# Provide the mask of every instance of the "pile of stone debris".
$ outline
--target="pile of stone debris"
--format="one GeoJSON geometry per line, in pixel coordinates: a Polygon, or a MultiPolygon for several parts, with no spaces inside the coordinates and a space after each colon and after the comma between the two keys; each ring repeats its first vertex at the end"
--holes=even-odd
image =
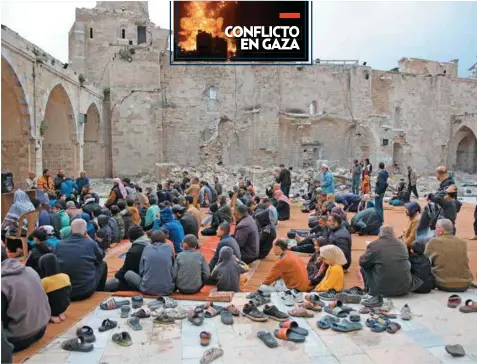
{"type": "MultiPolygon", "coordinates": [[[[195,176],[202,180],[213,182],[213,176],[217,176],[225,191],[230,191],[242,180],[250,180],[255,187],[256,193],[261,197],[265,196],[265,189],[275,184],[275,176],[279,171],[279,166],[266,168],[259,166],[224,167],[216,164],[196,167],[186,167],[171,163],[157,163],[154,175],[146,175],[132,181],[144,188],[151,187],[155,191],[156,183],[164,183],[169,180],[177,182],[182,181],[183,172],[187,171],[190,178],[195,176]]],[[[291,170],[292,183],[289,194],[297,201],[296,196],[300,196],[306,193],[314,179],[321,180],[321,173],[318,168],[308,168],[306,169],[295,169],[291,170]]],[[[334,174],[336,194],[351,193],[351,174],[349,169],[341,168],[336,162],[322,161],[317,161],[317,167],[326,162],[334,174]]],[[[477,183],[468,181],[477,181],[476,175],[455,174],[459,189],[459,194],[467,196],[477,196],[477,183]]],[[[417,187],[420,197],[437,190],[439,183],[434,176],[423,176],[418,179],[417,187]]],[[[93,187],[103,197],[107,196],[112,185],[112,179],[92,179],[93,187]]],[[[389,186],[385,197],[391,197],[401,181],[407,183],[407,175],[392,175],[388,182],[389,186]]],[[[376,174],[374,170],[370,185],[374,186],[376,182],[376,174]]]]}

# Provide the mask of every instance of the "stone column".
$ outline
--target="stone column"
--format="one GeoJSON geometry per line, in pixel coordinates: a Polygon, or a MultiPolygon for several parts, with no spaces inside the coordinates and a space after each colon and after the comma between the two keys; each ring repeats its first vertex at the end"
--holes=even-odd
{"type": "Polygon", "coordinates": [[[44,137],[29,137],[29,171],[34,171],[37,177],[41,176],[43,171],[42,156],[42,148],[44,137]]]}

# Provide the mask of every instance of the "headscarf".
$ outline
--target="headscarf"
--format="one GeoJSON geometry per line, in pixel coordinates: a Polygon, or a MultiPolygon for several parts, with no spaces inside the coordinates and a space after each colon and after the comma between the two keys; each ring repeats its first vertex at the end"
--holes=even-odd
{"type": "Polygon", "coordinates": [[[55,275],[60,273],[59,263],[55,255],[51,253],[48,253],[40,257],[38,264],[41,279],[42,278],[43,278],[55,275]]]}
{"type": "Polygon", "coordinates": [[[14,201],[7,214],[4,219],[13,222],[17,222],[21,214],[28,212],[36,210],[34,206],[31,202],[30,199],[26,193],[23,190],[19,189],[14,193],[14,201]]]}
{"type": "Polygon", "coordinates": [[[415,216],[416,213],[420,213],[421,212],[421,208],[419,204],[415,202],[410,202],[406,204],[405,203],[405,208],[407,209],[409,217],[411,218],[415,216]]]}
{"type": "Polygon", "coordinates": [[[339,206],[335,206],[331,209],[331,213],[339,216],[343,219],[341,220],[347,220],[347,215],[345,211],[340,207],[339,206]]]}
{"type": "Polygon", "coordinates": [[[287,204],[291,204],[290,203],[288,199],[280,189],[274,192],[274,197],[277,201],[281,201],[279,200],[286,202],[287,204]]]}
{"type": "Polygon", "coordinates": [[[321,246],[320,249],[320,256],[324,258],[328,259],[334,262],[334,264],[340,265],[344,265],[347,264],[347,260],[343,252],[338,246],[330,244],[330,245],[321,246]]]}
{"type": "Polygon", "coordinates": [[[126,199],[127,197],[127,191],[122,182],[119,178],[114,178],[113,181],[117,186],[119,189],[122,196],[118,196],[119,198],[126,199]]]}

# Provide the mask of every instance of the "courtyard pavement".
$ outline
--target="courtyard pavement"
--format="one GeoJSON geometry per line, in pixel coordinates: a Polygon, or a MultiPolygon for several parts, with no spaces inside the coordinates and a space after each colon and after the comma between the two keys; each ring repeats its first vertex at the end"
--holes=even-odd
{"type": "MultiPolygon", "coordinates": [[[[220,316],[205,320],[203,326],[195,327],[186,318],[171,325],[158,325],[150,318],[141,320],[143,331],[132,331],[126,324],[126,319],[121,319],[119,310],[103,311],[98,307],[75,326],[31,358],[27,363],[67,363],[71,364],[98,363],[168,363],[197,364],[207,348],[200,346],[199,333],[204,330],[213,333],[210,347],[221,347],[224,351],[224,356],[213,363],[257,363],[261,364],[272,363],[362,364],[371,363],[401,364],[420,363],[477,363],[477,313],[463,314],[457,309],[447,308],[448,293],[436,291],[425,295],[412,294],[405,297],[392,299],[395,308],[393,312],[398,313],[405,303],[409,304],[415,316],[411,321],[393,320],[401,324],[402,329],[395,334],[371,332],[363,323],[369,315],[361,315],[362,330],[349,333],[341,333],[317,328],[316,321],[326,313],[316,313],[314,318],[307,319],[297,318],[299,324],[310,331],[305,343],[297,344],[279,340],[279,347],[270,350],[257,338],[256,333],[261,330],[272,331],[279,327],[276,321],[270,320],[264,323],[256,323],[244,317],[234,318],[235,322],[232,326],[222,325],[220,316]],[[76,328],[84,325],[91,326],[95,331],[96,339],[94,350],[89,353],[70,353],[61,349],[61,341],[75,337],[76,328]],[[111,341],[111,334],[126,330],[132,335],[133,344],[129,347],[121,347],[111,341]],[[461,344],[467,353],[464,358],[452,358],[445,350],[446,344],[461,344]],[[97,329],[106,317],[118,321],[118,328],[100,334],[97,329]]],[[[232,301],[239,309],[247,302],[246,293],[237,293],[232,301]]],[[[464,301],[469,298],[477,301],[477,290],[472,289],[460,295],[464,301]]],[[[274,293],[271,300],[282,312],[288,309],[274,293]]],[[[204,302],[179,301],[179,305],[187,309],[204,302]]],[[[350,305],[359,309],[361,305],[350,305]]]]}

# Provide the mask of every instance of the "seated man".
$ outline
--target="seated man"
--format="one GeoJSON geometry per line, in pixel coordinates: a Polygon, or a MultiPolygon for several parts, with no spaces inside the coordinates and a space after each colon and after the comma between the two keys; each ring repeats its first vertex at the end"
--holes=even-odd
{"type": "Polygon", "coordinates": [[[187,213],[185,207],[176,205],[172,207],[172,211],[174,216],[177,221],[179,221],[182,226],[184,231],[184,235],[192,234],[198,238],[198,232],[199,228],[197,224],[197,220],[191,215],[187,213]]]}
{"type": "Polygon", "coordinates": [[[473,278],[469,266],[469,261],[466,241],[453,235],[454,227],[452,221],[445,219],[439,219],[436,224],[436,237],[432,239],[426,244],[425,253],[431,261],[432,265],[432,272],[436,279],[436,287],[441,290],[451,292],[465,292],[472,283],[473,278]]]}
{"type": "Polygon", "coordinates": [[[220,239],[218,244],[214,255],[209,264],[210,273],[212,272],[216,265],[219,259],[221,249],[226,246],[230,247],[232,250],[234,255],[237,259],[241,260],[240,248],[237,242],[230,234],[230,224],[227,222],[222,222],[219,226],[217,230],[217,235],[220,239]]]}
{"type": "Polygon", "coordinates": [[[308,236],[302,239],[298,234],[297,239],[297,245],[291,248],[290,250],[295,252],[306,253],[311,253],[309,254],[315,253],[315,247],[314,240],[319,237],[324,237],[327,241],[329,232],[328,223],[328,217],[325,215],[320,217],[318,221],[318,225],[313,228],[308,236]]]}
{"type": "MultiPolygon", "coordinates": [[[[33,269],[22,264],[16,259],[8,257],[5,247],[1,247],[1,284],[2,300],[1,304],[2,316],[2,324],[4,328],[2,335],[6,334],[6,338],[13,346],[13,352],[17,352],[27,348],[44,336],[51,314],[48,298],[42,286],[40,277],[33,269]]],[[[2,344],[2,358],[4,348],[2,344]]]]}
{"type": "Polygon", "coordinates": [[[336,246],[340,248],[343,252],[347,261],[343,266],[343,269],[346,270],[350,267],[351,263],[351,236],[343,222],[342,218],[339,215],[333,214],[328,217],[328,224],[329,230],[328,243],[336,246]]]}
{"type": "Polygon", "coordinates": [[[257,260],[259,253],[259,234],[257,225],[252,217],[248,213],[248,207],[245,205],[240,205],[235,210],[235,215],[237,223],[234,237],[239,245],[243,262],[249,264],[257,260]]]}
{"type": "Polygon", "coordinates": [[[70,278],[72,287],[71,300],[76,301],[87,299],[96,291],[104,291],[104,288],[107,276],[107,264],[103,261],[104,253],[99,247],[97,243],[88,237],[86,220],[81,219],[75,219],[71,225],[71,236],[57,244],[55,252],[60,265],[60,272],[67,274],[70,278]]]}
{"type": "Polygon", "coordinates": [[[295,289],[302,292],[306,292],[309,288],[309,283],[307,271],[305,266],[299,257],[289,251],[286,242],[278,238],[274,243],[272,251],[279,257],[274,264],[267,277],[263,282],[259,289],[261,292],[272,292],[277,290],[277,287],[272,285],[281,279],[284,285],[289,289],[295,289]]]}
{"type": "Polygon", "coordinates": [[[380,216],[375,208],[368,208],[356,214],[351,220],[351,231],[360,235],[377,235],[380,227],[382,226],[382,222],[380,216]]]}
{"type": "Polygon", "coordinates": [[[184,237],[184,230],[180,222],[174,219],[171,207],[165,207],[160,212],[160,217],[155,219],[153,226],[153,231],[162,230],[162,231],[167,230],[169,233],[169,238],[174,244],[174,249],[177,255],[182,251],[181,245],[184,237]]]}
{"type": "MultiPolygon", "coordinates": [[[[412,291],[412,283],[411,268],[408,251],[406,245],[396,237],[392,226],[386,225],[381,227],[378,239],[368,244],[366,251],[360,258],[359,262],[361,267],[361,271],[366,289],[371,296],[399,296],[404,295],[412,291]]],[[[421,280],[418,285],[422,284],[421,280]]]]}
{"type": "Polygon", "coordinates": [[[132,244],[126,254],[123,265],[116,273],[114,278],[109,279],[106,283],[105,290],[109,292],[113,292],[125,290],[135,290],[134,286],[131,286],[125,276],[127,271],[131,271],[139,275],[141,258],[143,251],[149,243],[149,239],[140,226],[133,225],[127,233],[127,237],[132,244]]]}
{"type": "Polygon", "coordinates": [[[357,212],[358,206],[361,200],[360,196],[356,194],[348,193],[349,194],[344,194],[336,195],[335,198],[336,203],[338,203],[343,204],[344,208],[345,211],[352,212],[357,212]]]}

